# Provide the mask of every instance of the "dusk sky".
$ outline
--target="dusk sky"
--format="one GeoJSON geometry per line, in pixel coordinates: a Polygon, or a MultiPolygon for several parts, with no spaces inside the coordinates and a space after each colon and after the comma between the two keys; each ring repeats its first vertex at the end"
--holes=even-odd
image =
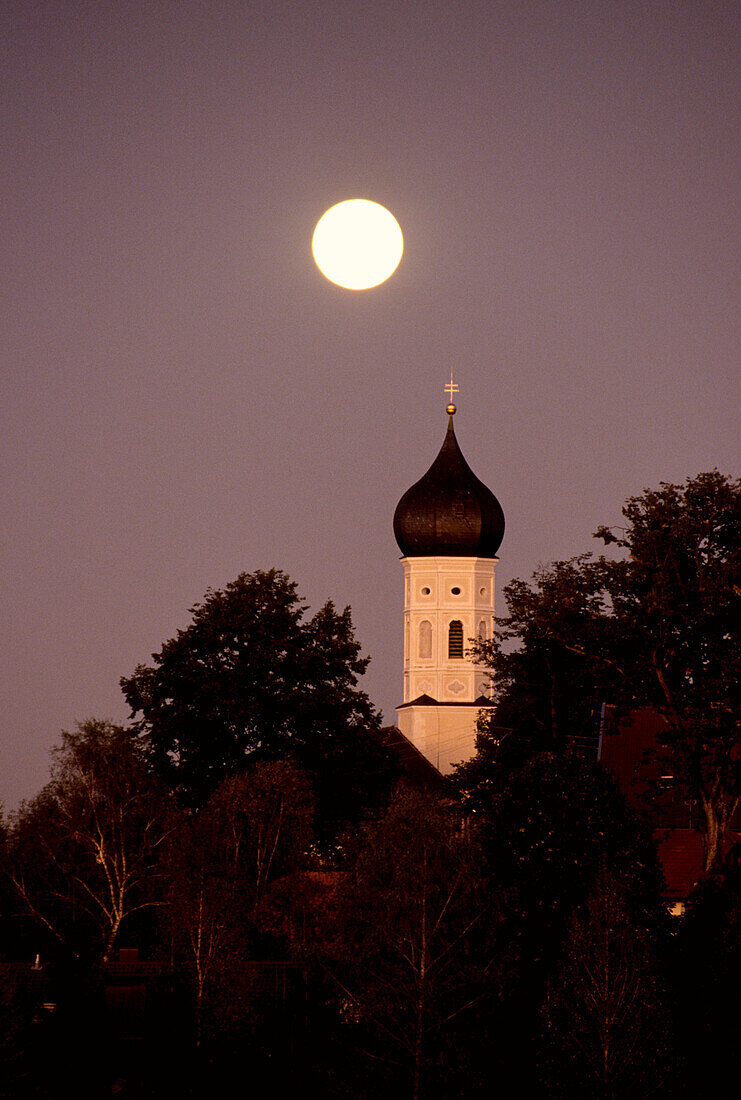
{"type": "Polygon", "coordinates": [[[738,477],[739,7],[735,2],[516,2],[301,2],[5,0],[0,6],[2,225],[2,475],[3,617],[0,797],[9,809],[47,782],[50,748],[77,719],[129,717],[117,682],[189,622],[188,607],[246,570],[284,568],[314,610],[327,599],[352,607],[358,636],[372,661],[363,685],[391,723],[402,693],[402,574],[391,521],[398,497],[431,465],[446,432],[444,388],[452,367],[459,389],[455,432],[470,466],[500,499],[508,523],[498,566],[498,587],[544,563],[600,547],[590,536],[599,523],[619,524],[625,497],[714,468],[738,477]],[[403,227],[406,251],[394,276],[372,291],[344,291],[320,275],[309,251],[314,224],[329,205],[360,196],[385,204],[403,227]]]}

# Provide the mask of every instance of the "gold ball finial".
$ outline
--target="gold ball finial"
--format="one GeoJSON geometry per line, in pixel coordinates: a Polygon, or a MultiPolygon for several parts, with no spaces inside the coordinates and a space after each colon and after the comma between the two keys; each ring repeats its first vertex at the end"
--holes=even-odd
{"type": "Polygon", "coordinates": [[[458,387],[453,380],[452,370],[449,384],[445,386],[445,392],[448,394],[450,403],[447,406],[446,410],[449,416],[455,415],[456,407],[452,402],[454,394],[458,392],[458,387]]]}

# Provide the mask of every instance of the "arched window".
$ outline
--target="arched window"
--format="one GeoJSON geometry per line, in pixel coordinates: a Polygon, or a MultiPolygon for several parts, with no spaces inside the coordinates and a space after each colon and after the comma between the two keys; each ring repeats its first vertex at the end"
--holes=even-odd
{"type": "Polygon", "coordinates": [[[485,641],[487,638],[487,628],[486,621],[482,619],[479,623],[478,630],[478,637],[479,641],[485,641]]]}
{"type": "Polygon", "coordinates": [[[431,659],[432,655],[432,627],[430,621],[424,620],[419,624],[418,649],[418,654],[420,659],[431,659]]]}
{"type": "Polygon", "coordinates": [[[463,658],[463,625],[461,621],[457,620],[452,620],[449,625],[448,654],[449,659],[456,659],[463,658]]]}

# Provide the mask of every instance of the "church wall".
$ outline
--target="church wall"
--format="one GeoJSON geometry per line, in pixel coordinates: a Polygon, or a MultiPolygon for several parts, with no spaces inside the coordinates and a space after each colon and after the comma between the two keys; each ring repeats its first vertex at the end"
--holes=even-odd
{"type": "Polygon", "coordinates": [[[397,711],[397,724],[402,733],[443,774],[449,774],[455,765],[470,758],[475,751],[476,724],[480,708],[475,706],[437,705],[417,706],[401,706],[397,711]]]}

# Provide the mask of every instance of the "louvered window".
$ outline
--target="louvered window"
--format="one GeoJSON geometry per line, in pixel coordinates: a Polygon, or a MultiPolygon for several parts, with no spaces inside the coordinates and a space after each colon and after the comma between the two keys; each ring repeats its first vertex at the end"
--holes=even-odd
{"type": "Polygon", "coordinates": [[[463,658],[463,624],[460,620],[455,620],[450,623],[449,629],[448,650],[448,655],[450,659],[458,659],[463,658]]]}

